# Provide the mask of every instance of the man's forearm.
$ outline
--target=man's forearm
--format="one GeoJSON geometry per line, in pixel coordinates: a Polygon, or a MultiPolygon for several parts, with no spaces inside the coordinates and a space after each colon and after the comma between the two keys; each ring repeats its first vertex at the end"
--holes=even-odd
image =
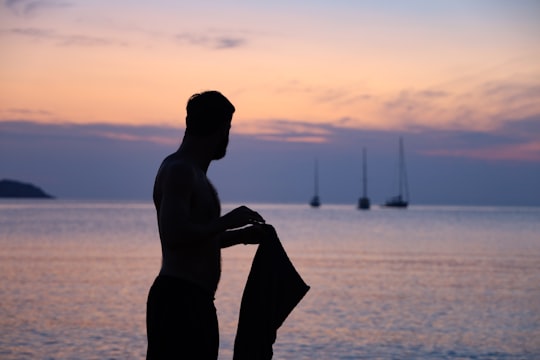
{"type": "Polygon", "coordinates": [[[231,230],[223,232],[220,237],[221,248],[224,248],[240,244],[245,244],[246,242],[247,229],[238,229],[236,230],[231,230]]]}

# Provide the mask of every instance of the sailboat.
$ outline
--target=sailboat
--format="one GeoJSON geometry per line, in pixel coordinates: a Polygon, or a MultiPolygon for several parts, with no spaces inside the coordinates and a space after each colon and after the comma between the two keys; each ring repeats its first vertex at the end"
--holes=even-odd
{"type": "Polygon", "coordinates": [[[365,210],[369,210],[370,208],[370,200],[367,196],[367,167],[366,150],[367,149],[363,148],[363,178],[362,176],[363,190],[362,196],[359,200],[358,203],[358,209],[365,210]]]}
{"type": "Polygon", "coordinates": [[[318,193],[318,163],[316,159],[315,161],[314,180],[314,188],[315,190],[314,195],[310,202],[310,206],[316,208],[317,208],[321,205],[318,193]]]}
{"type": "Polygon", "coordinates": [[[406,172],[404,150],[403,140],[400,136],[399,143],[399,180],[399,184],[398,195],[394,196],[385,202],[384,206],[394,208],[407,208],[409,204],[409,198],[407,176],[406,172]]]}

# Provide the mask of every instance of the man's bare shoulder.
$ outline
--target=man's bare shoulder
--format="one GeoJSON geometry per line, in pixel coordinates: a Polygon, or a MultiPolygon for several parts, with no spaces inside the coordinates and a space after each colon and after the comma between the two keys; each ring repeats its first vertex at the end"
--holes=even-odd
{"type": "Polygon", "coordinates": [[[192,183],[196,181],[198,172],[196,167],[189,161],[183,158],[171,155],[164,159],[159,170],[158,174],[158,178],[161,182],[166,183],[184,184],[188,183],[192,183]]]}

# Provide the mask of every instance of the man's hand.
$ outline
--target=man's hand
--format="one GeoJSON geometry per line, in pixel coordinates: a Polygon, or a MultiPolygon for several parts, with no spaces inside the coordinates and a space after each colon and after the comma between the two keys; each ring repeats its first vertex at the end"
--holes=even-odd
{"type": "Polygon", "coordinates": [[[251,244],[258,244],[262,242],[268,235],[268,227],[271,227],[271,225],[263,224],[255,224],[253,225],[241,230],[245,233],[242,234],[243,239],[242,243],[246,245],[251,244]]]}
{"type": "Polygon", "coordinates": [[[227,229],[234,229],[243,227],[247,225],[260,224],[264,224],[265,222],[261,215],[245,206],[241,206],[234,209],[222,217],[227,229]]]}

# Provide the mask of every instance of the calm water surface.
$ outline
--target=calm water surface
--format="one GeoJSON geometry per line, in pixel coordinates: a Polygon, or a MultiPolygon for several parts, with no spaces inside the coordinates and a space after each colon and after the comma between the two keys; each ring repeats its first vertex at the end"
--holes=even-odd
{"type": "MultiPolygon", "coordinates": [[[[366,213],[346,205],[328,205],[312,210],[306,205],[258,205],[254,207],[276,228],[291,259],[311,289],[280,329],[274,348],[274,359],[540,359],[540,208],[440,207],[412,207],[406,210],[374,209],[366,213]]],[[[160,253],[154,210],[150,203],[125,202],[26,201],[0,201],[0,359],[144,359],[146,349],[145,308],[147,291],[159,269],[160,253]]],[[[231,359],[240,299],[255,250],[255,246],[239,246],[223,250],[223,276],[216,298],[221,332],[220,359],[231,359]]],[[[234,206],[230,204],[223,207],[226,212],[234,206]]]]}

